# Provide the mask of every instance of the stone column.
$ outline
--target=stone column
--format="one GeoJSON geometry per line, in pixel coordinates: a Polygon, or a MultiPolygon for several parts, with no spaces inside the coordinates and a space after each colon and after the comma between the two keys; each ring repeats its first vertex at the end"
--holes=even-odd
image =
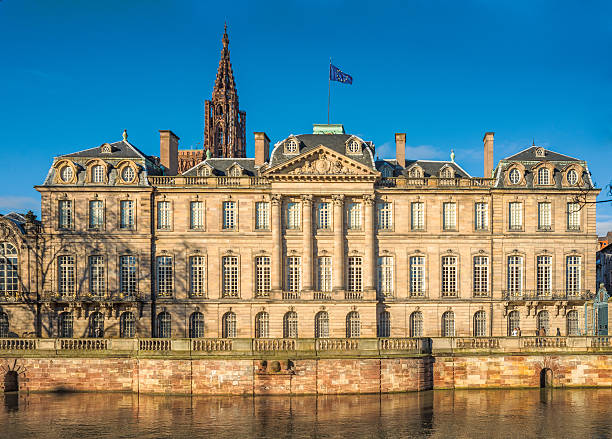
{"type": "Polygon", "coordinates": [[[367,194],[363,196],[364,210],[364,233],[365,237],[364,262],[364,291],[366,292],[375,290],[376,285],[375,284],[376,280],[375,276],[376,252],[374,218],[374,211],[373,207],[374,203],[374,196],[367,194]]]}
{"type": "Polygon", "coordinates": [[[273,194],[271,197],[271,221],[272,241],[273,245],[271,263],[271,287],[272,291],[280,291],[282,288],[282,268],[283,254],[282,231],[281,211],[282,201],[282,196],[279,194],[273,194]]]}
{"type": "Polygon", "coordinates": [[[334,231],[333,246],[333,272],[332,276],[333,282],[333,291],[343,291],[345,288],[345,266],[344,262],[345,258],[344,239],[344,223],[343,219],[344,195],[332,195],[333,205],[333,222],[334,231]]]}
{"type": "Polygon", "coordinates": [[[302,201],[302,210],[303,242],[302,271],[303,276],[302,289],[306,291],[313,290],[313,240],[312,217],[312,195],[304,195],[301,197],[302,201]]]}

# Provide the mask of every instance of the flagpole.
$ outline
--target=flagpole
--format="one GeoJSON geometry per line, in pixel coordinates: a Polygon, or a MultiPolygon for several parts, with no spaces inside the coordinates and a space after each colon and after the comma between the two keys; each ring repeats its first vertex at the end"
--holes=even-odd
{"type": "Polygon", "coordinates": [[[331,56],[330,58],[330,65],[328,73],[328,126],[330,123],[330,106],[331,86],[331,56]]]}

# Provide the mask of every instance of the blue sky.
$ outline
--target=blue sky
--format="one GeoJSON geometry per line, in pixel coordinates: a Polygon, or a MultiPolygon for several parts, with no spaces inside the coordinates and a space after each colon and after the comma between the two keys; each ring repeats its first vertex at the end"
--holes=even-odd
{"type": "MultiPolygon", "coordinates": [[[[224,20],[228,21],[231,54],[242,109],[247,111],[248,152],[252,155],[252,131],[266,131],[274,143],[292,133],[309,133],[313,124],[327,121],[328,58],[354,78],[353,85],[332,84],[332,122],[343,123],[348,131],[375,142],[380,157],[393,157],[394,132],[407,132],[407,158],[447,159],[453,147],[458,162],[474,175],[482,175],[482,138],[485,131],[496,131],[495,160],[535,144],[587,160],[596,183],[602,188],[612,180],[612,6],[611,2],[513,1],[400,1],[396,2],[326,1],[209,2],[195,1],[59,1],[0,0],[0,130],[0,158],[5,166],[1,175],[0,212],[29,209],[39,211],[39,196],[32,186],[42,181],[54,156],[120,139],[125,127],[132,142],[149,154],[159,154],[159,129],[171,129],[181,137],[181,147],[200,146],[203,128],[203,101],[210,96],[218,63],[224,20]]],[[[612,229],[612,202],[598,206],[599,233],[612,229]]]]}

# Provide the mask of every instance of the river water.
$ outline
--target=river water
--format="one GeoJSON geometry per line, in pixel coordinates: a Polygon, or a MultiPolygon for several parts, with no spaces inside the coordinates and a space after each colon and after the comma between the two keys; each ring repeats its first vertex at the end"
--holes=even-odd
{"type": "Polygon", "coordinates": [[[4,408],[0,414],[0,438],[75,438],[79,439],[122,438],[160,438],[165,437],[188,438],[336,438],[477,437],[516,437],[587,438],[612,436],[612,389],[488,390],[434,391],[407,394],[279,397],[212,397],[148,396],[128,394],[4,394],[4,408]]]}

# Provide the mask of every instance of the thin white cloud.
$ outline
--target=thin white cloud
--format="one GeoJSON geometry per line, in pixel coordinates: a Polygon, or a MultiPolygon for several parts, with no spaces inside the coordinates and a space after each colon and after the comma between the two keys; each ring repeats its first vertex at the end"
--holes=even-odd
{"type": "Polygon", "coordinates": [[[7,213],[12,211],[16,211],[20,212],[26,210],[36,210],[40,208],[40,200],[32,197],[14,196],[0,196],[0,211],[7,213]]]}

